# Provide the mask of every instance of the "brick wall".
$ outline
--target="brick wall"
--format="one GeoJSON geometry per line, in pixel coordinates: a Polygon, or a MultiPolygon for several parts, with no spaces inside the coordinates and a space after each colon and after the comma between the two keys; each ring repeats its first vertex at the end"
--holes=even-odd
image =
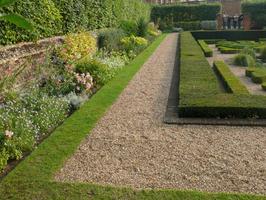
{"type": "Polygon", "coordinates": [[[222,0],[222,9],[223,13],[228,15],[232,16],[236,14],[239,15],[241,12],[241,0],[222,0]]]}

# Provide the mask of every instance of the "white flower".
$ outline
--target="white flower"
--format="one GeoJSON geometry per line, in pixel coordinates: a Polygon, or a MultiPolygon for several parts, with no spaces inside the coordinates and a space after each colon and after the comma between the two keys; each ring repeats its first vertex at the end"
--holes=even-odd
{"type": "Polygon", "coordinates": [[[12,131],[6,130],[5,133],[5,137],[9,139],[11,139],[14,134],[12,131]]]}

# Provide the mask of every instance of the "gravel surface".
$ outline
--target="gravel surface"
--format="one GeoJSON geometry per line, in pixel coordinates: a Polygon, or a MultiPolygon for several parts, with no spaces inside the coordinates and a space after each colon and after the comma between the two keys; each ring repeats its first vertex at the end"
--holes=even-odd
{"type": "Polygon", "coordinates": [[[106,185],[127,186],[138,189],[143,188],[162,188],[189,189],[213,192],[237,192],[266,194],[266,129],[261,127],[237,127],[215,126],[193,126],[167,125],[162,123],[167,101],[176,52],[177,34],[170,34],[146,63],[133,79],[110,109],[98,123],[91,133],[81,144],[74,155],[66,162],[64,167],[54,176],[57,181],[68,182],[81,182],[101,184],[106,185]]]}
{"type": "Polygon", "coordinates": [[[250,78],[245,75],[246,67],[244,67],[233,65],[233,59],[236,54],[223,54],[214,46],[216,45],[209,45],[209,46],[213,51],[213,57],[208,57],[207,59],[211,66],[212,66],[214,61],[217,60],[222,60],[226,63],[228,64],[229,68],[234,75],[245,85],[248,90],[250,94],[257,95],[266,95],[266,92],[262,89],[261,84],[256,84],[252,82],[251,78],[250,78]]]}

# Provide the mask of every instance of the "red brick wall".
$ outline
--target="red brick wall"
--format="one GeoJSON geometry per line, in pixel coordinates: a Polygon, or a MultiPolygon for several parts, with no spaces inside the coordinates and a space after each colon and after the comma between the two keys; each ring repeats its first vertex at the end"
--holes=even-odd
{"type": "Polygon", "coordinates": [[[233,16],[236,14],[239,15],[241,12],[241,0],[222,0],[222,9],[223,13],[228,15],[233,16]]]}

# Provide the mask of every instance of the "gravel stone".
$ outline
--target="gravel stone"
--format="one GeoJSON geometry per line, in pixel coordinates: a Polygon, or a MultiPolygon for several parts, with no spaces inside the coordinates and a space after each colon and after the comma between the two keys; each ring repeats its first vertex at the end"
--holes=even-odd
{"type": "Polygon", "coordinates": [[[89,136],[82,142],[74,155],[67,160],[63,168],[56,173],[55,180],[65,182],[78,182],[131,187],[136,189],[149,188],[188,189],[212,192],[239,192],[259,194],[266,194],[266,129],[262,127],[203,126],[195,125],[168,125],[163,123],[163,118],[165,111],[175,59],[178,34],[173,33],[168,36],[135,76],[117,100],[98,123],[89,136]]]}

